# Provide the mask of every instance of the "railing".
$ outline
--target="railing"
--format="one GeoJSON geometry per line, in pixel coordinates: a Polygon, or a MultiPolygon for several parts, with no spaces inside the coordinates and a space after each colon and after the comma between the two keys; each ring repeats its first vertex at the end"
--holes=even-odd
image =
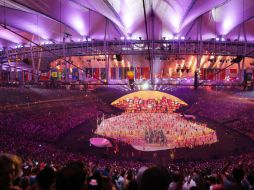
{"type": "MultiPolygon", "coordinates": [[[[107,55],[120,54],[118,53],[129,55],[148,54],[148,43],[154,43],[153,48],[150,47],[150,52],[154,55],[168,56],[173,55],[212,55],[210,54],[225,56],[235,56],[239,55],[251,57],[254,57],[254,43],[249,42],[229,41],[205,41],[183,40],[170,40],[172,41],[164,40],[151,41],[141,40],[120,40],[116,41],[102,41],[80,42],[65,43],[66,56],[77,56],[98,55],[102,55],[109,54],[107,55]]],[[[63,56],[63,51],[64,45],[60,43],[61,44],[54,44],[42,45],[43,48],[35,46],[32,49],[34,57],[39,57],[41,53],[42,58],[52,59],[56,59],[63,56]]],[[[6,49],[0,52],[0,59],[4,60],[7,59],[14,59],[27,57],[31,57],[31,51],[31,47],[25,47],[21,48],[11,49],[6,49]]]]}

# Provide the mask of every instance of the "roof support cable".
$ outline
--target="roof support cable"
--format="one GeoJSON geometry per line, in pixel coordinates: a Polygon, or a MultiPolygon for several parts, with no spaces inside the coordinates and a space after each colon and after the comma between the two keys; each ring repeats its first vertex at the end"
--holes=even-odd
{"type": "MultiPolygon", "coordinates": [[[[20,37],[29,42],[31,42],[31,44],[33,44],[38,47],[43,51],[45,51],[51,54],[55,57],[57,58],[55,59],[60,59],[69,64],[82,71],[83,71],[83,69],[77,65],[76,65],[72,62],[66,59],[61,56],[58,55],[52,51],[51,51],[47,48],[44,47],[37,43],[22,35],[8,27],[6,27],[7,30],[11,32],[20,37]]],[[[93,77],[97,80],[104,84],[105,82],[100,79],[96,77],[93,77]]],[[[0,26],[4,28],[4,25],[2,24],[0,24],[0,26]]]]}
{"type": "Polygon", "coordinates": [[[4,12],[3,10],[4,14],[3,12],[4,16],[4,29],[6,26],[6,0],[4,0],[4,12]]]}
{"type": "Polygon", "coordinates": [[[150,76],[151,84],[153,84],[153,78],[152,63],[152,59],[150,49],[150,43],[149,39],[148,30],[147,18],[146,13],[145,0],[143,0],[143,7],[145,22],[146,36],[147,40],[148,52],[148,57],[150,69],[150,76]]]}
{"type": "Polygon", "coordinates": [[[105,64],[106,80],[106,84],[110,83],[109,82],[109,57],[107,53],[108,52],[107,45],[107,31],[108,23],[108,19],[109,18],[105,17],[106,21],[105,19],[106,23],[105,24],[104,39],[104,46],[105,60],[105,64]]]}

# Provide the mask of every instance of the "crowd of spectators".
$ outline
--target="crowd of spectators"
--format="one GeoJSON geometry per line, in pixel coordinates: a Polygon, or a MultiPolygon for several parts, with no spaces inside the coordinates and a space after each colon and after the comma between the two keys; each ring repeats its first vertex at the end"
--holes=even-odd
{"type": "Polygon", "coordinates": [[[254,116],[253,118],[254,110],[253,111],[254,103],[254,96],[248,93],[248,97],[243,93],[232,93],[218,92],[212,91],[208,93],[201,93],[198,99],[188,108],[187,113],[202,117],[207,119],[212,120],[231,129],[233,129],[253,139],[254,139],[254,116]]]}
{"type": "MultiPolygon", "coordinates": [[[[154,166],[153,163],[145,163],[130,161],[119,161],[108,159],[104,159],[89,155],[71,152],[66,149],[59,149],[52,144],[47,142],[46,139],[50,139],[55,140],[64,133],[83,120],[96,116],[96,107],[89,104],[92,99],[85,100],[89,103],[81,106],[75,104],[75,110],[70,104],[70,109],[64,109],[60,106],[55,106],[56,111],[51,108],[36,109],[36,112],[27,111],[12,113],[13,112],[1,113],[0,128],[0,190],[101,190],[254,190],[254,152],[242,155],[215,160],[210,160],[203,162],[173,162],[165,166],[154,166]],[[76,116],[77,111],[85,116],[76,116]],[[64,114],[68,112],[71,117],[64,114]],[[47,125],[43,126],[44,121],[47,125]],[[4,154],[11,153],[16,155],[4,154]],[[44,120],[39,118],[43,116],[44,120]]],[[[228,122],[227,127],[234,129],[253,138],[253,123],[251,110],[253,103],[246,100],[242,101],[236,97],[226,97],[222,93],[221,98],[217,97],[210,101],[212,96],[202,97],[195,103],[191,105],[190,113],[212,119],[221,123],[228,122]]],[[[15,97],[12,103],[15,104],[23,101],[24,97],[15,97]]],[[[62,93],[58,93],[58,97],[63,97],[62,93]]],[[[4,100],[8,98],[3,96],[4,100]]]]}
{"type": "Polygon", "coordinates": [[[68,98],[73,97],[78,97],[83,96],[83,93],[74,90],[66,91],[68,90],[57,89],[51,90],[53,89],[47,89],[28,87],[18,87],[20,88],[12,87],[1,87],[0,92],[0,104],[1,106],[14,105],[35,102],[43,101],[47,100],[58,99],[68,97],[68,98]]]}
{"type": "Polygon", "coordinates": [[[240,116],[236,119],[231,122],[225,124],[225,126],[226,126],[239,132],[243,134],[244,134],[252,139],[254,139],[254,116],[254,110],[249,110],[247,114],[246,112],[245,114],[240,116]]]}
{"type": "Polygon", "coordinates": [[[85,121],[94,117],[96,117],[96,105],[88,102],[92,100],[85,100],[87,103],[74,105],[73,102],[67,103],[65,101],[65,105],[61,105],[61,103],[57,103],[53,108],[51,106],[47,107],[43,106],[39,106],[35,109],[23,109],[22,111],[14,112],[1,113],[0,116],[4,119],[1,119],[0,124],[0,130],[4,131],[8,131],[14,134],[25,134],[27,138],[39,140],[43,140],[54,141],[58,139],[61,135],[79,125],[85,121]]]}
{"type": "Polygon", "coordinates": [[[35,160],[28,159],[23,161],[19,156],[7,154],[2,154],[0,157],[0,189],[3,190],[95,190],[175,190],[254,190],[254,175],[253,155],[246,155],[232,158],[230,162],[225,159],[221,160],[199,163],[190,162],[186,163],[173,163],[167,166],[157,166],[150,164],[136,165],[133,167],[130,162],[121,164],[115,163],[105,163],[88,160],[73,161],[64,163],[52,162],[39,162],[35,160]]]}

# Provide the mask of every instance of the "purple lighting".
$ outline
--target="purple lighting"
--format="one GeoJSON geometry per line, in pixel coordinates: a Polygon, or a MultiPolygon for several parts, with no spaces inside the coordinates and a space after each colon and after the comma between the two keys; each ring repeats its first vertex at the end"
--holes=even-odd
{"type": "MultiPolygon", "coordinates": [[[[52,39],[54,43],[62,41],[62,33],[66,32],[72,36],[72,40],[78,42],[83,40],[82,36],[91,36],[96,40],[104,40],[105,26],[109,41],[115,39],[122,40],[138,40],[140,35],[144,40],[146,38],[144,14],[142,1],[132,0],[111,0],[107,1],[112,5],[113,12],[108,9],[101,1],[87,0],[81,0],[67,1],[63,3],[61,19],[61,23],[58,22],[60,13],[56,2],[47,0],[48,8],[42,9],[43,13],[49,12],[51,19],[44,16],[36,12],[39,5],[37,1],[33,4],[29,5],[30,0],[23,0],[24,4],[31,6],[31,10],[25,9],[18,7],[14,9],[8,8],[5,10],[8,17],[6,25],[14,29],[27,38],[32,39],[37,43],[41,43],[42,39],[52,39]],[[106,18],[111,21],[106,25],[106,18]],[[87,5],[87,9],[83,8],[87,5]]],[[[196,39],[198,25],[202,26],[202,40],[210,40],[216,36],[222,35],[226,39],[234,40],[238,35],[238,31],[242,27],[241,23],[245,23],[247,40],[253,40],[253,19],[247,20],[253,17],[253,0],[244,0],[246,5],[242,6],[242,1],[236,0],[228,1],[224,4],[225,0],[202,1],[198,1],[191,6],[192,0],[155,0],[153,1],[145,1],[146,10],[146,14],[149,24],[148,28],[150,35],[152,30],[151,16],[154,15],[153,24],[155,40],[177,40],[196,39]],[[202,17],[202,22],[197,24],[197,19],[202,17]],[[188,37],[184,35],[188,33],[188,37]],[[174,34],[178,35],[175,38],[174,34]]],[[[0,35],[0,42],[1,46],[13,46],[25,42],[23,39],[5,30],[1,30],[0,35]]],[[[225,41],[219,37],[216,41],[225,41]]],[[[4,23],[4,18],[0,18],[2,23],[4,23]]],[[[70,38],[66,41],[70,42],[70,38]]]]}
{"type": "Polygon", "coordinates": [[[79,15],[75,15],[70,18],[71,20],[71,22],[74,29],[75,27],[75,30],[79,32],[80,35],[84,35],[85,29],[84,21],[83,20],[81,16],[79,15]]]}

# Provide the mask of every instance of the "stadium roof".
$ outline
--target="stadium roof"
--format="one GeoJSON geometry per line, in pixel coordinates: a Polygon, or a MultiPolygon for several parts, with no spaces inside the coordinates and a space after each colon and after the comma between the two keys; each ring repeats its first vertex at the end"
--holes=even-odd
{"type": "Polygon", "coordinates": [[[144,5],[142,0],[35,0],[0,0],[0,20],[1,24],[0,31],[0,47],[14,47],[20,44],[25,44],[28,42],[4,27],[6,27],[29,39],[39,43],[57,43],[62,42],[64,37],[71,41],[80,41],[89,38],[97,40],[109,40],[125,38],[138,38],[147,39],[145,23],[147,22],[147,31],[149,39],[175,38],[196,39],[209,40],[213,38],[221,37],[225,39],[254,41],[254,0],[144,0],[144,5]]]}

